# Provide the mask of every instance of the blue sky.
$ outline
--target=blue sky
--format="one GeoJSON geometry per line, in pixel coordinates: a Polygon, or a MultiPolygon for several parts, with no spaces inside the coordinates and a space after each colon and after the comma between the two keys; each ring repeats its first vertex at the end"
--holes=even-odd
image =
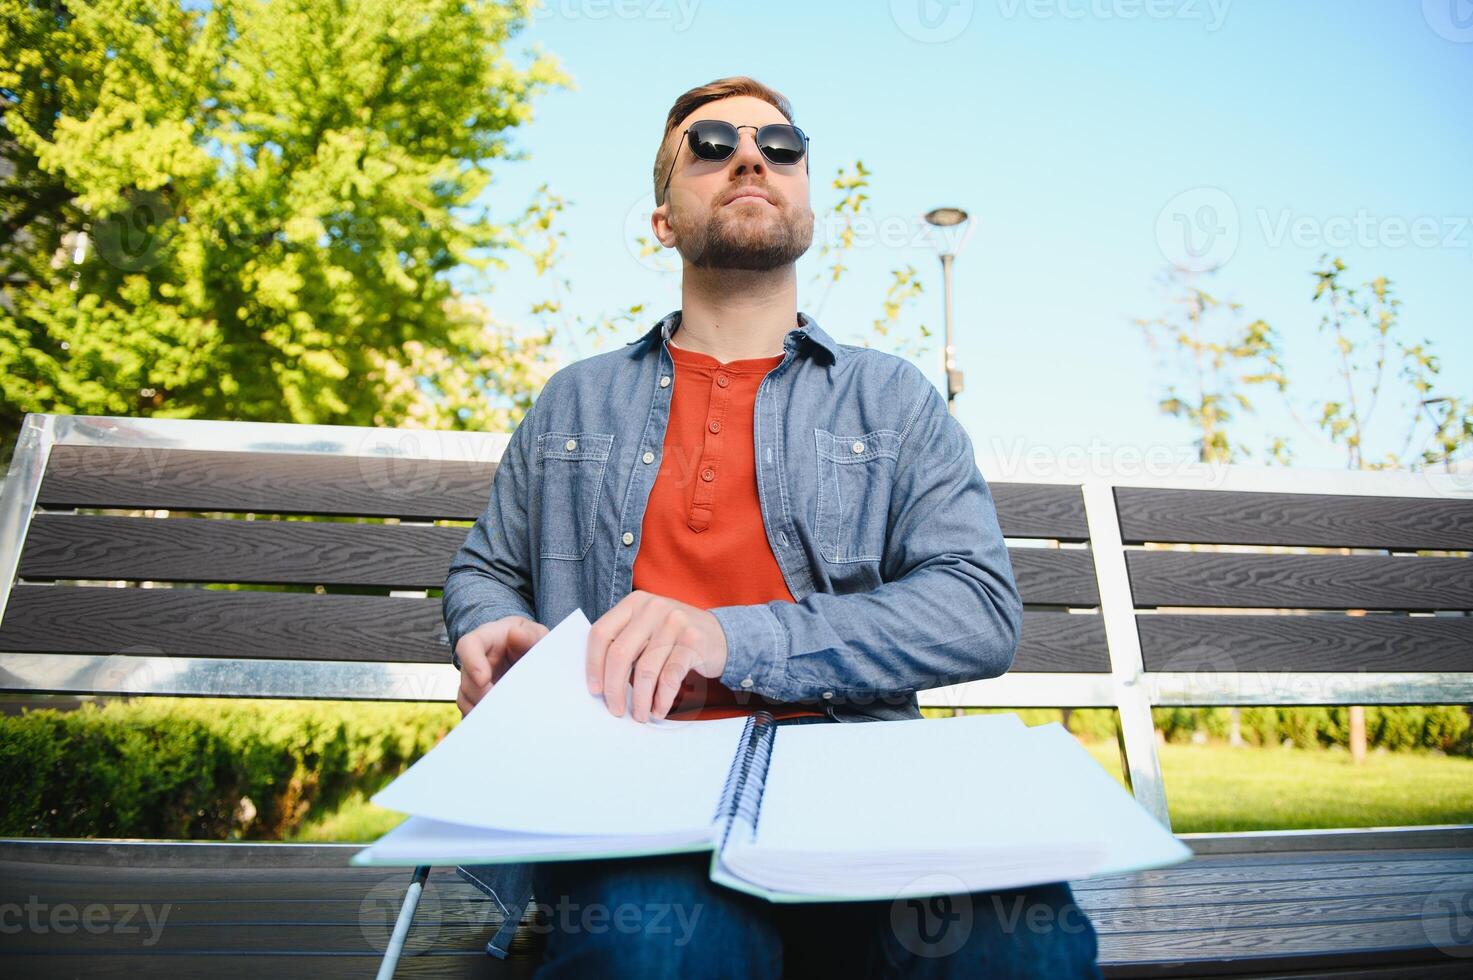
{"type": "MultiPolygon", "coordinates": [[[[837,197],[827,184],[838,167],[860,159],[873,171],[871,212],[879,224],[850,258],[851,272],[824,304],[819,321],[838,340],[868,337],[892,269],[913,263],[928,290],[906,314],[940,333],[940,267],[930,242],[909,230],[921,212],[942,204],[964,207],[977,223],[957,260],[957,348],[967,386],[956,407],[981,457],[1033,452],[1186,457],[1193,433],[1155,408],[1171,372],[1145,345],[1132,319],[1164,312],[1159,275],[1186,246],[1226,262],[1207,285],[1282,331],[1303,396],[1326,392],[1333,365],[1317,332],[1310,271],[1326,249],[1344,258],[1351,282],[1387,275],[1399,289],[1404,336],[1433,340],[1452,391],[1473,397],[1473,225],[1473,3],[1468,0],[870,0],[839,5],[701,0],[550,0],[520,41],[537,42],[559,57],[577,87],[545,96],[516,143],[529,159],[498,165],[490,199],[504,213],[521,206],[541,181],[569,200],[564,274],[575,284],[568,308],[589,317],[637,302],[648,303],[646,324],[679,304],[679,276],[650,269],[626,244],[650,204],[649,173],[668,104],[684,89],[729,74],[750,74],[787,94],[812,142],[815,211],[821,214],[837,197]]],[[[1264,392],[1262,417],[1245,423],[1237,435],[1257,449],[1271,431],[1290,434],[1299,466],[1343,466],[1343,456],[1295,428],[1264,392]]],[[[517,321],[547,289],[516,265],[487,297],[499,315],[517,321]]],[[[818,244],[799,264],[800,309],[815,309],[818,244]]],[[[939,338],[919,364],[941,385],[939,338]]],[[[1382,404],[1380,438],[1389,446],[1393,405],[1382,404]]],[[[596,352],[585,340],[567,347],[569,360],[596,352]]]]}

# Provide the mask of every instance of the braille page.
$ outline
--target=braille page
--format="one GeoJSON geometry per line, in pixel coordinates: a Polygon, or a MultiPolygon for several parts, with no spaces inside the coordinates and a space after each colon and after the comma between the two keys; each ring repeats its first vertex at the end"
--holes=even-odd
{"type": "Polygon", "coordinates": [[[377,806],[453,824],[523,833],[572,835],[605,838],[611,835],[687,836],[710,827],[745,719],[640,722],[610,713],[601,698],[588,693],[583,672],[591,625],[582,610],[575,610],[521,658],[443,741],[371,799],[377,806]]]}

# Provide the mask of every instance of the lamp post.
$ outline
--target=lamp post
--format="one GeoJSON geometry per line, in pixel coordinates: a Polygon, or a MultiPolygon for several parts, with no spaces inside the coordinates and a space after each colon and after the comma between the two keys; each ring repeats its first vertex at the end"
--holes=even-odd
{"type": "Polygon", "coordinates": [[[950,240],[950,233],[944,231],[938,235],[940,257],[943,275],[945,335],[945,346],[943,352],[943,368],[946,379],[947,401],[948,411],[954,414],[954,397],[963,390],[963,374],[956,366],[953,338],[953,315],[952,270],[955,256],[971,230],[968,213],[960,208],[942,207],[927,212],[924,217],[927,223],[939,229],[951,229],[966,225],[966,230],[954,246],[950,240]]]}

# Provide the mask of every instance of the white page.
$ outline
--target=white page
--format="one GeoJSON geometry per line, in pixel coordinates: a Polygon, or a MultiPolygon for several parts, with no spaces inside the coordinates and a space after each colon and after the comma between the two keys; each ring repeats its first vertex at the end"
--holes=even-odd
{"type": "Polygon", "coordinates": [[[671,853],[680,850],[708,850],[712,845],[708,829],[655,836],[585,836],[528,834],[445,823],[423,817],[411,816],[353,859],[355,865],[467,864],[556,859],[624,856],[671,853]]]}
{"type": "Polygon", "coordinates": [[[754,842],[737,838],[720,860],[734,874],[773,892],[840,898],[886,898],[929,892],[942,879],[965,891],[1000,889],[1168,864],[1187,859],[1191,853],[1111,779],[1065,729],[1056,724],[1034,727],[988,725],[989,715],[856,726],[800,726],[778,731],[754,842]],[[888,795],[874,791],[898,777],[905,789],[888,795]]]}
{"type": "Polygon", "coordinates": [[[637,722],[630,715],[612,716],[601,698],[588,693],[583,671],[591,625],[582,610],[573,611],[520,659],[445,739],[371,799],[376,805],[448,823],[529,833],[593,836],[679,834],[709,828],[745,719],[637,722]]]}
{"type": "MultiPolygon", "coordinates": [[[[1014,714],[978,715],[859,724],[786,726],[777,732],[762,799],[757,844],[764,848],[816,851],[880,851],[907,847],[948,848],[984,842],[978,833],[991,812],[1001,809],[1029,776],[1017,748],[1028,730],[1014,714]]],[[[1025,836],[1034,829],[1025,825],[1018,828],[1025,836]]]]}

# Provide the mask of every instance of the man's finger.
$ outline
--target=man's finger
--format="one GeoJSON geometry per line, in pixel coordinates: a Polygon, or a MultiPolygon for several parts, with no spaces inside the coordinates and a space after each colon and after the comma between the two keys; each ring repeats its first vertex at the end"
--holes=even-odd
{"type": "Polygon", "coordinates": [[[654,690],[660,682],[660,673],[664,671],[664,663],[670,652],[669,644],[662,646],[652,643],[646,646],[633,667],[633,678],[635,678],[635,689],[629,700],[629,712],[637,722],[650,722],[650,707],[654,702],[654,690]]]}
{"type": "Polygon", "coordinates": [[[624,597],[595,622],[590,631],[586,656],[586,681],[590,695],[602,694],[605,675],[605,662],[609,644],[617,637],[644,599],[642,593],[635,591],[624,597]]]}
{"type": "Polygon", "coordinates": [[[690,671],[694,656],[687,647],[676,646],[667,659],[661,673],[652,708],[653,716],[660,719],[667,717],[690,671]]]}
{"type": "Polygon", "coordinates": [[[633,672],[651,637],[666,614],[662,603],[648,602],[636,610],[620,632],[609,645],[604,664],[603,688],[606,705],[613,714],[622,715],[625,707],[626,689],[632,678],[633,672]]]}
{"type": "Polygon", "coordinates": [[[456,655],[460,659],[462,676],[470,678],[476,685],[481,686],[491,683],[493,676],[493,667],[488,658],[485,646],[475,634],[468,634],[457,644],[456,655]]]}

